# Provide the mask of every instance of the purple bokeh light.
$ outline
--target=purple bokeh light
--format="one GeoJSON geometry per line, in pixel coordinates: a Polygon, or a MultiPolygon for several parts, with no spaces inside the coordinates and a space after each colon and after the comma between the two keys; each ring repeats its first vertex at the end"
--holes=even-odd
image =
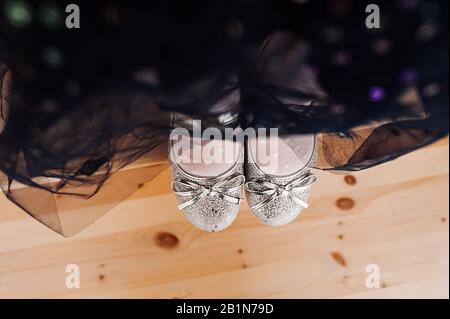
{"type": "Polygon", "coordinates": [[[385,97],[385,91],[382,87],[378,86],[372,86],[369,93],[370,100],[373,102],[377,102],[383,100],[385,97]]]}
{"type": "Polygon", "coordinates": [[[415,83],[418,79],[418,74],[416,70],[414,68],[410,67],[411,68],[407,68],[402,71],[400,76],[403,84],[408,85],[415,83]]]}

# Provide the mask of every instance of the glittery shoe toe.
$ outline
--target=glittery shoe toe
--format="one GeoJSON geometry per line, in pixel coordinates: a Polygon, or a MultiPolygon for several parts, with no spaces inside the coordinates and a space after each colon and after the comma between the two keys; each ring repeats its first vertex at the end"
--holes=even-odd
{"type": "Polygon", "coordinates": [[[171,160],[172,175],[173,179],[172,184],[172,189],[176,196],[179,204],[178,207],[192,224],[203,231],[212,232],[223,230],[232,224],[236,217],[242,201],[242,193],[245,180],[243,173],[243,150],[240,151],[239,160],[228,170],[219,176],[211,177],[198,176],[190,174],[183,170],[180,165],[171,160]]]}
{"type": "Polygon", "coordinates": [[[309,171],[314,162],[315,146],[306,165],[302,168],[289,175],[282,176],[267,174],[260,168],[252,157],[251,151],[247,142],[245,173],[247,181],[245,185],[245,195],[252,211],[259,221],[267,225],[275,226],[279,226],[287,224],[294,220],[301,212],[303,209],[308,207],[307,201],[310,187],[318,178],[309,171]]]}

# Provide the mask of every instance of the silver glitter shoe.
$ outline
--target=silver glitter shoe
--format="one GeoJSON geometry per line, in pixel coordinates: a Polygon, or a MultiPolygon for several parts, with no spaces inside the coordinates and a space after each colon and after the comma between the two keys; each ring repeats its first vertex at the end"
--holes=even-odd
{"type": "MultiPolygon", "coordinates": [[[[246,146],[246,152],[245,173],[247,181],[245,185],[245,194],[250,207],[254,214],[262,223],[273,226],[277,226],[284,225],[292,221],[299,215],[303,208],[308,208],[307,200],[309,193],[310,186],[318,179],[310,170],[315,163],[315,152],[316,148],[314,135],[303,135],[284,138],[277,138],[277,143],[281,143],[276,151],[272,151],[272,159],[275,158],[279,162],[274,169],[269,169],[263,165],[258,164],[257,154],[256,150],[259,146],[258,138],[247,141],[246,146]]],[[[271,157],[270,152],[267,156],[271,157]]]]}
{"type": "Polygon", "coordinates": [[[170,148],[171,156],[169,156],[171,165],[172,175],[172,190],[176,194],[179,205],[177,206],[184,214],[184,215],[193,225],[202,230],[210,232],[220,231],[230,226],[235,219],[243,199],[242,194],[245,181],[243,162],[244,158],[244,151],[242,143],[234,143],[238,149],[234,163],[229,163],[228,167],[224,171],[225,166],[222,164],[199,164],[186,167],[174,160],[173,151],[173,147],[170,148]],[[211,175],[215,167],[223,171],[216,175],[211,175]]]}

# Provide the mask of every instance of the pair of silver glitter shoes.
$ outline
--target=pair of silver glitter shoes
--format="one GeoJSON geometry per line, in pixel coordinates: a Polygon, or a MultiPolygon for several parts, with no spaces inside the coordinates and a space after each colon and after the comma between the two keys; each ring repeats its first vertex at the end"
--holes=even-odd
{"type": "Polygon", "coordinates": [[[271,170],[258,160],[258,149],[266,149],[259,144],[257,139],[245,142],[245,147],[241,144],[233,143],[238,149],[232,165],[222,167],[216,175],[212,174],[211,168],[214,164],[183,165],[177,158],[171,145],[169,156],[172,170],[172,189],[176,196],[179,203],[178,207],[192,224],[202,230],[210,232],[220,231],[231,225],[237,216],[240,206],[243,202],[242,193],[244,192],[251,210],[258,220],[264,224],[274,226],[284,225],[294,220],[304,208],[308,207],[307,201],[310,187],[317,179],[311,170],[315,163],[316,144],[314,134],[296,138],[279,139],[283,145],[279,151],[272,152],[271,159],[276,159],[280,169],[271,170]]]}

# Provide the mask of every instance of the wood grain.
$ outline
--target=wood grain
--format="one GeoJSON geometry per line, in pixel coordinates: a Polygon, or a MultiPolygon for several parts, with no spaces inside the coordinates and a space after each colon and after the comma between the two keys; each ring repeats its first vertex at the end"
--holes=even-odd
{"type": "Polygon", "coordinates": [[[175,198],[169,191],[169,172],[165,170],[156,179],[140,188],[126,201],[118,205],[95,223],[74,237],[66,239],[34,221],[5,198],[0,198],[0,297],[7,298],[76,298],[80,297],[95,298],[240,298],[246,297],[269,298],[382,298],[449,297],[449,167],[448,138],[431,146],[375,168],[345,176],[319,171],[319,181],[313,188],[309,206],[296,221],[286,226],[273,228],[259,224],[244,204],[235,223],[226,231],[210,234],[194,229],[177,210],[175,198]],[[65,287],[66,264],[78,264],[81,271],[81,288],[69,289],[65,287]],[[377,264],[381,271],[381,288],[369,290],[365,285],[367,264],[377,264]]]}

